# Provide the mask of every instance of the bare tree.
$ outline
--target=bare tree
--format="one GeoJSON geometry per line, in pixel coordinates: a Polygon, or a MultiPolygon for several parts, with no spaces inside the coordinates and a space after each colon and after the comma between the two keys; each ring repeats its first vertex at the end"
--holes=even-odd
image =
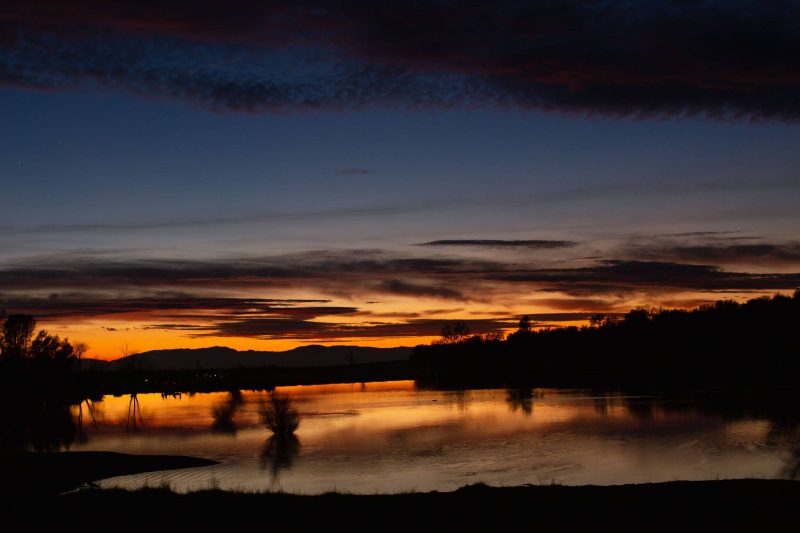
{"type": "Polygon", "coordinates": [[[120,346],[121,359],[128,359],[128,368],[135,371],[138,362],[136,356],[140,352],[135,348],[131,347],[128,343],[125,343],[120,346]]]}
{"type": "Polygon", "coordinates": [[[486,333],[483,336],[483,340],[491,342],[494,341],[503,341],[505,338],[505,332],[501,329],[497,329],[486,333]]]}
{"type": "Polygon", "coordinates": [[[77,341],[72,344],[72,353],[74,357],[78,360],[78,367],[79,371],[82,370],[82,360],[84,356],[87,352],[89,348],[88,343],[81,341],[77,341]]]}
{"type": "Polygon", "coordinates": [[[436,343],[441,344],[457,344],[465,341],[469,338],[470,332],[470,328],[462,322],[457,322],[453,324],[448,324],[443,327],[441,331],[441,339],[436,343]]]}

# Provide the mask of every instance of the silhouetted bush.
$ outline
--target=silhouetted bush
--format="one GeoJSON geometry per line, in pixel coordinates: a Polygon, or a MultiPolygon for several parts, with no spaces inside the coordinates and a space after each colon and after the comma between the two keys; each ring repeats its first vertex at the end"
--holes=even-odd
{"type": "Polygon", "coordinates": [[[290,398],[286,395],[280,395],[274,392],[269,394],[269,401],[263,404],[262,418],[268,429],[278,436],[292,435],[299,426],[300,420],[300,415],[292,406],[290,398]]]}
{"type": "Polygon", "coordinates": [[[216,432],[235,434],[238,429],[234,421],[234,416],[241,401],[241,396],[237,397],[233,396],[230,400],[226,400],[212,407],[211,414],[213,419],[212,430],[216,432]]]}

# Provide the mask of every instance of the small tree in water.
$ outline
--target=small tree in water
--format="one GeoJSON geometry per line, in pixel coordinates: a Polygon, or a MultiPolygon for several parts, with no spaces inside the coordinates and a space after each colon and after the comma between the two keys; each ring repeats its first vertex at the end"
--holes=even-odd
{"type": "Polygon", "coordinates": [[[262,418],[268,429],[273,432],[276,436],[281,437],[292,435],[299,426],[300,420],[300,414],[292,407],[292,403],[288,395],[280,395],[273,392],[269,396],[269,401],[263,404],[262,418]]]}

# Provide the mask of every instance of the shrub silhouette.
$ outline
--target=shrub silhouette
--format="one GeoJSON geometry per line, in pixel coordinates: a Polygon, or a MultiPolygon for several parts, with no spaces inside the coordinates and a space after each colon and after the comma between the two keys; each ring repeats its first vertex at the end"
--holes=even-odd
{"type": "Polygon", "coordinates": [[[213,419],[212,430],[216,432],[234,434],[237,432],[237,426],[233,419],[237,409],[237,406],[234,402],[226,400],[212,407],[211,414],[213,419]]]}
{"type": "Polygon", "coordinates": [[[211,428],[213,432],[236,434],[238,428],[234,419],[236,412],[243,402],[240,390],[231,390],[229,393],[229,398],[212,407],[211,414],[213,421],[211,428]]]}
{"type": "Polygon", "coordinates": [[[299,426],[300,420],[300,414],[293,408],[292,403],[288,395],[282,395],[272,392],[269,396],[269,401],[263,404],[262,409],[262,418],[267,428],[277,436],[287,436],[293,434],[299,426]]]}

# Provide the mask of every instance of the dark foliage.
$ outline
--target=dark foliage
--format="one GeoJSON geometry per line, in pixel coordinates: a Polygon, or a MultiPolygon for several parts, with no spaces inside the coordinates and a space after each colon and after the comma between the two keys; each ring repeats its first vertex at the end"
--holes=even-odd
{"type": "Polygon", "coordinates": [[[361,495],[329,494],[306,496],[279,493],[249,494],[212,490],[178,495],[166,489],[145,489],[134,492],[118,490],[86,490],[67,495],[16,501],[4,511],[6,521],[28,531],[59,531],[78,528],[82,531],[218,531],[243,530],[284,529],[295,531],[506,531],[511,530],[562,531],[790,531],[796,528],[800,482],[778,480],[728,480],[700,482],[680,482],[602,487],[534,486],[498,489],[478,484],[451,492],[414,493],[391,495],[361,495]]]}
{"type": "Polygon", "coordinates": [[[34,336],[36,320],[30,315],[10,315],[4,321],[0,330],[0,450],[15,449],[29,449],[39,451],[54,451],[68,448],[79,437],[80,427],[76,424],[71,412],[71,405],[79,405],[83,399],[80,378],[73,365],[77,358],[69,341],[49,334],[43,330],[34,336]]]}
{"type": "Polygon", "coordinates": [[[520,329],[502,342],[473,337],[458,343],[416,347],[411,359],[422,377],[440,384],[570,386],[644,388],[705,388],[709,387],[796,388],[800,372],[800,290],[792,297],[782,296],[754,299],[742,304],[731,301],[722,301],[693,310],[632,310],[623,317],[594,317],[591,326],[533,331],[523,318],[520,329]]]}

